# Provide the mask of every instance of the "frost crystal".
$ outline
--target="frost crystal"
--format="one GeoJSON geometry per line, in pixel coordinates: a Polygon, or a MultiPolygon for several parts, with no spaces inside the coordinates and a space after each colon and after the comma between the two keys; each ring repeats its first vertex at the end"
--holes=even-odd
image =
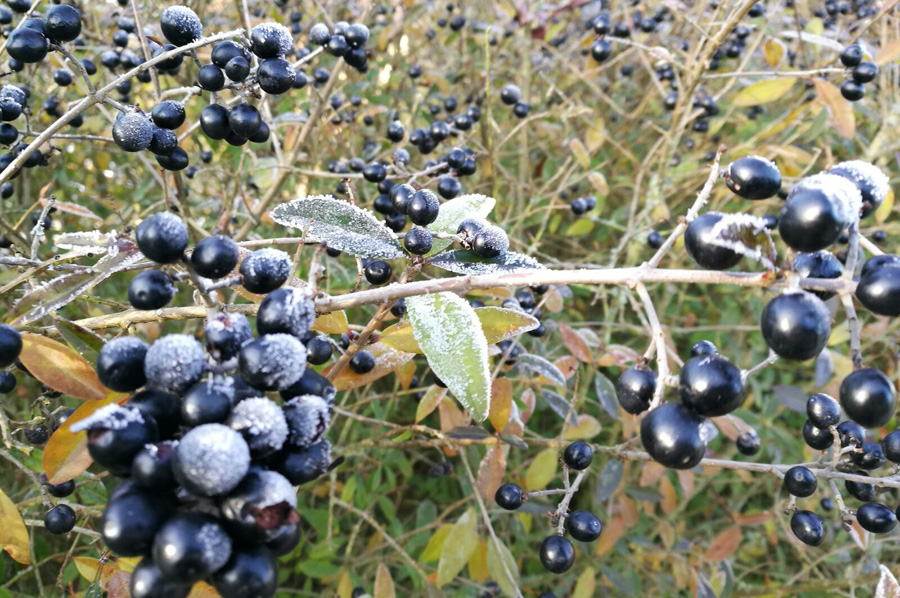
{"type": "Polygon", "coordinates": [[[322,23],[318,23],[309,30],[309,41],[316,45],[324,45],[330,38],[330,32],[328,26],[322,23]]]}
{"type": "Polygon", "coordinates": [[[268,22],[256,26],[252,29],[251,36],[251,40],[256,44],[263,43],[277,45],[279,57],[282,57],[293,50],[292,36],[290,31],[282,24],[274,22],[268,22]]]}
{"type": "Polygon", "coordinates": [[[99,429],[106,430],[121,430],[133,423],[138,424],[143,424],[144,420],[140,410],[133,408],[120,406],[116,404],[110,404],[99,409],[86,418],[71,425],[69,430],[74,433],[78,433],[82,431],[99,429]]]}
{"type": "Polygon", "coordinates": [[[148,220],[152,220],[154,226],[158,231],[158,237],[167,241],[167,243],[173,246],[186,246],[189,241],[187,227],[185,223],[180,217],[173,213],[168,211],[161,211],[149,217],[148,220]]]}
{"type": "Polygon", "coordinates": [[[262,500],[255,505],[259,508],[264,508],[269,507],[283,503],[287,503],[292,509],[296,508],[297,502],[297,498],[295,490],[288,480],[282,475],[276,472],[267,470],[258,470],[251,473],[258,476],[263,483],[262,485],[265,490],[262,500]]]}
{"type": "Polygon", "coordinates": [[[295,336],[281,333],[267,335],[245,344],[241,351],[240,360],[241,373],[250,385],[259,388],[283,390],[287,388],[298,380],[303,374],[306,368],[306,348],[295,336]]]}
{"type": "Polygon", "coordinates": [[[242,313],[228,313],[218,312],[208,320],[204,328],[206,336],[215,335],[227,331],[231,331],[238,342],[240,344],[252,338],[252,330],[248,320],[242,313]]]}
{"type": "Polygon", "coordinates": [[[791,194],[803,191],[817,191],[834,201],[840,218],[847,226],[858,220],[862,204],[862,197],[860,191],[852,181],[836,174],[820,173],[804,179],[792,189],[791,194]]]}
{"type": "Polygon", "coordinates": [[[250,462],[250,452],[246,442],[239,433],[226,426],[219,424],[203,424],[192,429],[184,435],[175,450],[173,468],[176,478],[190,492],[206,496],[214,496],[228,493],[237,486],[249,470],[250,462]]]}
{"type": "Polygon", "coordinates": [[[153,126],[147,117],[142,114],[135,112],[121,114],[116,118],[112,132],[117,145],[126,151],[134,152],[147,148],[151,143],[153,136],[153,126]]]}
{"type": "Polygon", "coordinates": [[[287,279],[290,274],[291,266],[291,259],[288,253],[284,251],[271,248],[265,248],[256,251],[242,261],[241,273],[254,278],[260,274],[273,278],[287,279]],[[246,267],[246,274],[244,270],[246,267]]]}
{"type": "Polygon", "coordinates": [[[289,444],[302,448],[307,448],[321,440],[327,431],[330,422],[328,405],[323,398],[313,395],[301,395],[285,403],[284,412],[289,432],[289,444]]]}
{"type": "Polygon", "coordinates": [[[14,101],[18,104],[24,106],[27,100],[27,97],[24,91],[15,85],[4,85],[0,91],[0,98],[8,98],[14,101]]]}
{"type": "Polygon", "coordinates": [[[172,334],[157,340],[148,350],[145,361],[145,373],[149,386],[174,394],[181,394],[200,379],[205,369],[205,355],[201,344],[192,336],[180,334],[172,334]]]}
{"type": "Polygon", "coordinates": [[[875,165],[859,160],[840,162],[826,172],[848,179],[859,189],[863,200],[868,202],[874,207],[880,205],[887,196],[889,189],[889,178],[875,165]]]}
{"type": "Polygon", "coordinates": [[[501,254],[506,252],[509,248],[509,241],[505,231],[499,227],[494,225],[488,225],[477,234],[483,238],[485,248],[498,250],[501,254]]]}
{"type": "Polygon", "coordinates": [[[163,12],[159,21],[168,23],[174,28],[182,32],[189,33],[192,38],[196,39],[202,36],[202,23],[199,17],[193,10],[186,6],[180,5],[168,6],[163,12]]]}
{"type": "Polygon", "coordinates": [[[262,301],[260,308],[261,312],[271,305],[283,307],[283,311],[280,315],[279,321],[286,323],[289,333],[299,338],[304,336],[311,328],[315,320],[315,304],[312,300],[307,290],[298,288],[286,288],[273,291],[262,301]]]}
{"type": "Polygon", "coordinates": [[[224,531],[222,527],[214,523],[207,523],[202,526],[197,534],[197,539],[202,546],[203,556],[203,562],[211,566],[211,569],[215,571],[223,567],[230,557],[232,549],[232,544],[228,534],[224,531]]]}
{"type": "MultiPolygon", "coordinates": [[[[716,246],[723,247],[763,264],[767,269],[775,269],[774,259],[776,255],[774,244],[766,227],[766,221],[762,218],[748,214],[740,213],[736,214],[722,214],[709,233],[708,242],[716,246]]],[[[709,212],[714,215],[718,212],[709,212]]]]}
{"type": "Polygon", "coordinates": [[[281,449],[288,437],[288,428],[284,412],[281,408],[272,401],[266,398],[257,397],[243,400],[234,407],[226,423],[245,438],[253,455],[265,455],[281,449]]]}

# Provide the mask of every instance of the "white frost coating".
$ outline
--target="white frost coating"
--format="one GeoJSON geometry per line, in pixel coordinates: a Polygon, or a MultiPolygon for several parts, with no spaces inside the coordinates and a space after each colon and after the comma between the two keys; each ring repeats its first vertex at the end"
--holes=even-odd
{"type": "Polygon", "coordinates": [[[874,201],[879,204],[885,200],[889,190],[889,179],[880,168],[870,163],[859,160],[840,162],[826,172],[841,171],[839,175],[852,181],[862,193],[869,191],[874,201]]]}
{"type": "Polygon", "coordinates": [[[261,500],[254,505],[260,508],[266,508],[283,503],[287,503],[292,509],[296,508],[297,502],[296,492],[290,482],[282,475],[274,471],[264,470],[251,472],[251,475],[257,475],[263,481],[264,494],[261,500]]]}
{"type": "Polygon", "coordinates": [[[103,346],[98,354],[103,361],[109,360],[114,362],[125,361],[130,361],[135,358],[138,354],[146,354],[148,350],[148,346],[140,339],[136,337],[127,336],[117,338],[110,341],[103,346]]]}
{"type": "Polygon", "coordinates": [[[284,412],[289,432],[288,443],[301,448],[306,448],[320,441],[328,430],[330,419],[328,405],[324,399],[315,395],[302,395],[289,400],[284,406],[284,412]]]}
{"type": "Polygon", "coordinates": [[[272,248],[264,248],[254,252],[242,261],[241,270],[243,274],[246,267],[246,275],[253,277],[260,271],[267,275],[286,279],[290,275],[291,263],[290,255],[284,251],[272,248]]]}
{"type": "Polygon", "coordinates": [[[174,245],[187,245],[188,241],[188,232],[186,224],[180,217],[169,211],[163,211],[152,215],[148,218],[159,231],[159,236],[169,240],[174,245]]]}
{"type": "Polygon", "coordinates": [[[737,214],[721,214],[721,217],[711,230],[707,240],[710,244],[728,249],[763,264],[766,268],[771,270],[776,269],[772,259],[775,255],[774,244],[766,226],[766,221],[762,218],[748,214],[739,213],[737,214]],[[738,237],[740,229],[750,229],[754,236],[762,234],[767,241],[767,246],[758,245],[751,247],[738,237]]]}
{"type": "Polygon", "coordinates": [[[125,428],[132,423],[143,424],[144,420],[140,410],[134,408],[124,407],[115,404],[111,404],[101,408],[86,418],[71,425],[69,430],[74,433],[93,429],[120,430],[125,428]]]}
{"type": "Polygon", "coordinates": [[[288,427],[283,410],[277,404],[266,398],[256,397],[246,399],[238,403],[233,409],[228,420],[229,426],[234,430],[241,433],[248,443],[252,451],[268,449],[275,451],[281,449],[288,436],[288,427]]]}
{"type": "Polygon", "coordinates": [[[318,23],[309,30],[309,41],[316,45],[324,45],[330,38],[330,31],[327,25],[322,23],[318,23]]]}
{"type": "Polygon", "coordinates": [[[163,337],[155,342],[148,351],[145,360],[145,373],[149,386],[174,394],[181,394],[200,379],[205,369],[205,353],[200,343],[192,336],[180,334],[172,334],[163,337]]]}
{"type": "Polygon", "coordinates": [[[180,482],[190,490],[199,492],[206,496],[214,496],[228,493],[237,486],[249,470],[250,462],[250,453],[248,445],[242,436],[230,428],[221,424],[203,424],[192,429],[184,435],[175,450],[174,457],[177,461],[177,466],[173,470],[180,482]]]}
{"type": "Polygon", "coordinates": [[[227,330],[232,330],[239,344],[251,339],[252,337],[252,331],[248,319],[243,314],[234,312],[230,313],[218,312],[207,320],[204,330],[207,336],[227,330]]]}
{"type": "MultiPolygon", "coordinates": [[[[496,199],[480,194],[466,194],[442,203],[437,219],[428,228],[433,232],[451,234],[455,234],[460,223],[464,220],[471,218],[485,219],[490,214],[496,203],[496,199]]],[[[452,240],[445,240],[435,239],[433,246],[442,248],[452,244],[452,240]]],[[[440,250],[432,249],[432,254],[440,250]]]]}
{"type": "Polygon", "coordinates": [[[309,331],[313,324],[316,318],[315,305],[311,298],[310,294],[307,290],[299,288],[285,289],[290,293],[286,295],[285,307],[287,311],[288,323],[291,332],[294,336],[301,337],[309,331]]]}
{"type": "Polygon", "coordinates": [[[851,181],[841,176],[825,173],[820,173],[804,179],[792,189],[791,194],[798,193],[802,190],[819,192],[833,200],[841,220],[845,225],[849,225],[858,220],[862,204],[862,196],[856,185],[851,181]]]}
{"type": "Polygon", "coordinates": [[[27,100],[26,92],[14,85],[4,85],[0,91],[0,98],[9,98],[21,105],[24,106],[27,100]]]}
{"type": "Polygon", "coordinates": [[[142,114],[135,112],[123,114],[116,118],[113,128],[113,136],[119,146],[128,151],[137,151],[147,148],[151,143],[153,136],[153,126],[147,117],[142,114]]]}
{"type": "Polygon", "coordinates": [[[358,207],[348,202],[321,195],[301,198],[275,207],[269,214],[274,221],[285,226],[305,231],[308,239],[327,243],[329,247],[360,256],[391,259],[405,256],[393,232],[370,211],[358,207]]]}
{"type": "Polygon", "coordinates": [[[281,390],[286,389],[300,379],[306,368],[306,348],[297,338],[289,334],[277,333],[266,335],[254,341],[261,344],[266,356],[265,362],[260,365],[258,373],[263,376],[263,381],[266,387],[281,390]]]}
{"type": "Polygon", "coordinates": [[[215,571],[223,567],[227,562],[230,557],[232,550],[232,544],[228,535],[221,526],[213,523],[207,523],[202,526],[197,534],[197,538],[202,546],[203,556],[204,563],[210,565],[212,570],[215,571]]]}
{"type": "Polygon", "coordinates": [[[445,292],[407,298],[408,317],[413,329],[414,338],[422,349],[430,366],[434,372],[477,421],[483,421],[488,415],[490,403],[490,372],[488,364],[488,346],[477,314],[466,300],[454,294],[445,292]]]}
{"type": "Polygon", "coordinates": [[[292,36],[290,31],[282,24],[275,22],[268,22],[257,25],[253,28],[251,34],[251,39],[265,40],[266,43],[274,43],[278,48],[279,57],[282,57],[289,53],[293,50],[292,36]]]}
{"type": "Polygon", "coordinates": [[[481,230],[476,237],[482,237],[485,247],[491,249],[504,253],[509,249],[509,241],[505,231],[499,227],[494,225],[489,225],[481,230]]]}
{"type": "Polygon", "coordinates": [[[458,250],[456,251],[449,251],[434,257],[429,264],[454,273],[469,275],[482,275],[498,273],[509,273],[543,269],[547,269],[531,256],[508,251],[488,261],[474,261],[470,259],[473,254],[468,251],[458,250]]]}
{"type": "Polygon", "coordinates": [[[82,249],[86,247],[94,248],[99,247],[104,247],[112,240],[117,239],[117,231],[103,232],[95,230],[91,231],[64,233],[56,235],[53,240],[55,246],[60,249],[71,250],[82,249]]]}
{"type": "Polygon", "coordinates": [[[166,7],[159,20],[169,22],[175,27],[184,32],[190,32],[195,39],[202,36],[202,23],[199,17],[193,10],[186,6],[180,5],[166,7]]]}

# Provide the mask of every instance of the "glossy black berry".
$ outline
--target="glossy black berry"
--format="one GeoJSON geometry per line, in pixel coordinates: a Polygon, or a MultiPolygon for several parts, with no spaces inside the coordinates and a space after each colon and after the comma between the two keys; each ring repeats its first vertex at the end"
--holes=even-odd
{"type": "Polygon", "coordinates": [[[745,396],[745,388],[740,369],[723,357],[716,355],[701,355],[687,360],[679,375],[679,392],[683,404],[698,414],[706,416],[719,416],[728,414],[741,406],[745,396]]]}
{"type": "Polygon", "coordinates": [[[855,189],[851,190],[843,183],[837,175],[822,174],[810,177],[793,187],[779,215],[779,232],[784,242],[794,250],[809,252],[825,249],[836,242],[841,232],[849,223],[848,219],[852,217],[848,212],[846,204],[853,196],[855,189]]]}
{"type": "Polygon", "coordinates": [[[228,274],[236,267],[239,257],[238,245],[230,238],[220,235],[206,237],[198,243],[192,252],[190,258],[191,267],[201,276],[213,279],[218,279],[228,274]]]}
{"type": "Polygon", "coordinates": [[[804,543],[811,546],[820,546],[824,540],[824,527],[822,518],[813,512],[806,510],[801,510],[793,514],[791,518],[790,525],[792,531],[797,538],[804,543]]]}
{"type": "Polygon", "coordinates": [[[257,330],[260,335],[280,333],[291,334],[298,338],[303,337],[314,323],[315,315],[315,305],[305,291],[292,288],[279,288],[269,293],[261,303],[257,315],[257,330]]]}
{"type": "Polygon", "coordinates": [[[888,507],[880,503],[874,502],[868,502],[858,506],[856,514],[857,520],[861,527],[867,531],[878,534],[882,534],[892,531],[897,525],[897,517],[894,511],[888,507]]]}
{"type": "Polygon", "coordinates": [[[228,119],[232,131],[238,136],[249,138],[258,132],[262,124],[262,118],[258,109],[250,104],[244,102],[236,105],[229,110],[228,119]]]}
{"type": "Polygon", "coordinates": [[[153,559],[165,577],[175,583],[188,585],[207,577],[222,568],[230,558],[232,550],[232,544],[226,532],[214,518],[208,515],[190,512],[183,512],[173,516],[164,524],[155,537],[153,549],[153,559]]]}
{"type": "Polygon", "coordinates": [[[507,84],[501,89],[500,94],[501,101],[505,104],[511,106],[515,105],[521,98],[521,91],[518,86],[511,84],[507,84]]]}
{"type": "Polygon", "coordinates": [[[831,330],[831,315],[827,307],[821,299],[810,293],[800,291],[785,293],[771,300],[763,311],[761,318],[761,332],[770,349],[782,358],[800,361],[808,360],[818,355],[827,343],[831,330]]]}
{"type": "Polygon", "coordinates": [[[17,330],[6,324],[0,324],[0,367],[4,368],[9,366],[16,362],[22,350],[22,339],[20,334],[17,330]]]}
{"type": "Polygon", "coordinates": [[[269,248],[265,248],[254,252],[241,262],[240,271],[243,286],[252,293],[263,294],[269,293],[279,288],[286,283],[290,275],[292,264],[290,256],[284,251],[269,248]]]}
{"type": "Polygon", "coordinates": [[[851,102],[855,102],[861,100],[865,95],[865,89],[864,85],[858,83],[852,79],[848,79],[841,84],[839,90],[844,99],[851,102]]]}
{"type": "Polygon", "coordinates": [[[649,408],[657,383],[657,375],[645,365],[636,365],[625,370],[619,378],[616,384],[616,396],[621,407],[628,413],[636,415],[645,411],[649,408]]]}
{"type": "Polygon", "coordinates": [[[147,445],[133,458],[131,470],[131,479],[138,486],[147,491],[156,492],[175,488],[177,484],[172,471],[172,458],[176,444],[172,441],[165,441],[147,445]]]}
{"type": "Polygon", "coordinates": [[[847,416],[855,422],[867,428],[875,428],[883,425],[889,421],[893,416],[897,406],[896,392],[893,384],[885,374],[875,368],[864,368],[853,372],[844,379],[840,388],[840,403],[847,416]]]}
{"type": "Polygon", "coordinates": [[[370,352],[363,350],[358,350],[349,361],[350,369],[357,374],[365,374],[371,371],[375,367],[376,363],[375,359],[370,352]]]}
{"type": "Polygon", "coordinates": [[[732,162],[726,169],[725,181],[728,188],[737,195],[745,199],[758,200],[773,197],[781,187],[781,175],[776,165],[768,159],[758,156],[748,156],[732,162]]]}
{"type": "Polygon", "coordinates": [[[382,285],[389,281],[392,275],[392,269],[389,263],[382,260],[375,260],[368,263],[364,270],[365,277],[370,284],[377,285],[382,285]]]}
{"type": "Polygon", "coordinates": [[[13,391],[16,387],[17,383],[15,375],[11,372],[0,372],[0,394],[7,394],[13,391]]]}
{"type": "Polygon", "coordinates": [[[900,268],[900,256],[888,254],[882,254],[884,255],[873,256],[866,260],[863,265],[860,275],[864,278],[874,271],[883,267],[900,268]]]}
{"type": "Polygon", "coordinates": [[[147,345],[135,337],[120,337],[106,343],[101,349],[97,358],[96,369],[99,380],[106,387],[118,392],[127,392],[142,387],[146,381],[144,370],[145,359],[148,349],[147,345]]]}
{"type": "Polygon", "coordinates": [[[690,353],[690,357],[696,357],[702,355],[716,355],[718,351],[717,347],[710,341],[706,340],[702,340],[695,343],[691,348],[690,353]]]}
{"type": "MultiPolygon", "coordinates": [[[[844,486],[850,494],[855,498],[863,502],[869,502],[875,499],[876,495],[875,486],[872,484],[848,480],[845,480],[844,486]]],[[[864,471],[852,472],[856,475],[868,477],[870,475],[864,471]]]]}
{"type": "Polygon", "coordinates": [[[706,443],[701,432],[702,418],[683,405],[675,403],[664,403],[645,416],[641,423],[641,438],[644,448],[654,460],[669,468],[682,469],[690,469],[699,463],[706,451],[706,443]]]}
{"type": "Polygon", "coordinates": [[[612,52],[612,47],[609,41],[602,39],[598,39],[593,42],[590,49],[591,56],[596,62],[601,63],[607,60],[610,56],[612,52]]]}
{"type": "Polygon", "coordinates": [[[168,580],[154,563],[149,555],[141,560],[132,572],[129,586],[131,598],[186,598],[191,591],[191,587],[177,584],[168,580]]]}
{"type": "Polygon", "coordinates": [[[111,495],[101,520],[101,533],[107,547],[120,556],[139,556],[147,554],[151,551],[156,532],[160,529],[169,513],[167,501],[161,499],[158,488],[148,490],[133,486],[126,482],[111,495]]]}
{"type": "Polygon", "coordinates": [[[523,505],[526,499],[526,495],[523,489],[515,483],[508,483],[499,487],[495,494],[495,501],[498,506],[506,510],[514,511],[523,505]]]}
{"type": "Polygon", "coordinates": [[[122,407],[111,405],[99,410],[92,416],[74,424],[70,429],[75,432],[87,429],[88,451],[95,462],[108,469],[115,475],[126,476],[130,473],[132,460],[145,445],[159,440],[156,422],[151,417],[132,406],[122,407]]]}
{"type": "Polygon", "coordinates": [[[44,525],[48,532],[54,534],[65,534],[69,532],[74,528],[76,520],[76,515],[74,510],[68,505],[61,504],[54,507],[44,515],[44,525]]]}
{"type": "Polygon", "coordinates": [[[275,593],[278,583],[278,571],[275,557],[269,549],[263,546],[236,547],[227,563],[212,576],[212,584],[222,598],[271,598],[275,593]]]}
{"type": "Polygon", "coordinates": [[[761,441],[758,435],[752,431],[745,431],[736,439],[736,446],[739,452],[744,455],[752,456],[758,453],[761,448],[761,441]]]}
{"type": "Polygon", "coordinates": [[[404,237],[404,246],[411,254],[418,255],[423,255],[429,252],[432,248],[433,240],[431,233],[424,228],[414,227],[408,231],[404,237]]]}
{"type": "Polygon", "coordinates": [[[60,4],[51,7],[46,13],[44,17],[44,32],[47,37],[55,42],[69,42],[74,40],[80,35],[82,27],[80,11],[71,5],[60,4]]]}
{"type": "Polygon", "coordinates": [[[313,365],[321,365],[327,362],[331,359],[333,350],[331,343],[327,339],[320,337],[313,337],[307,344],[307,362],[313,365]]]}
{"type": "Polygon", "coordinates": [[[450,176],[444,176],[439,179],[437,189],[439,195],[445,199],[452,199],[458,196],[462,190],[462,185],[457,178],[450,176]]]}
{"type": "Polygon", "coordinates": [[[174,263],[181,258],[188,243],[188,236],[186,224],[177,216],[169,212],[159,212],[142,221],[138,226],[136,232],[136,240],[139,248],[144,255],[155,262],[162,264],[174,263]]]}
{"type": "Polygon", "coordinates": [[[845,67],[852,68],[857,66],[862,60],[865,54],[862,46],[855,44],[851,44],[843,49],[840,55],[840,61],[845,67]]]}
{"type": "Polygon", "coordinates": [[[407,214],[412,222],[417,225],[426,226],[436,220],[440,209],[440,202],[437,196],[432,192],[426,189],[421,189],[414,194],[407,205],[407,214]]]}
{"type": "Polygon", "coordinates": [[[865,429],[860,425],[853,421],[845,421],[838,425],[837,428],[842,449],[852,445],[858,447],[862,445],[866,437],[865,429]]]}
{"type": "Polygon", "coordinates": [[[900,430],[895,430],[884,437],[881,442],[883,453],[886,459],[894,463],[900,463],[900,430]]]}
{"type": "Polygon", "coordinates": [[[180,400],[177,396],[155,389],[145,389],[132,396],[127,404],[131,407],[137,409],[156,422],[160,439],[168,439],[173,437],[181,425],[180,414],[180,400]]]}
{"type": "Polygon", "coordinates": [[[136,275],[129,284],[128,293],[129,304],[136,309],[143,310],[155,310],[166,306],[174,296],[175,288],[170,278],[166,273],[159,270],[146,270],[136,275]]]}
{"type": "Polygon", "coordinates": [[[817,487],[817,480],[815,475],[808,468],[801,466],[795,466],[786,471],[783,481],[784,489],[792,495],[798,497],[809,497],[814,493],[817,487]]]}
{"type": "Polygon", "coordinates": [[[6,49],[10,57],[21,62],[26,64],[40,62],[45,58],[49,50],[49,46],[50,40],[45,36],[43,32],[27,27],[20,27],[12,32],[7,41],[6,49]]]}
{"type": "Polygon", "coordinates": [[[819,393],[813,395],[807,400],[806,409],[807,415],[811,423],[818,428],[825,429],[831,426],[835,426],[840,422],[841,410],[838,401],[828,395],[819,393]]]}
{"type": "Polygon", "coordinates": [[[850,459],[853,464],[865,470],[872,471],[880,468],[886,465],[887,461],[883,452],[880,444],[872,441],[865,441],[859,449],[849,454],[850,459]]]}
{"type": "MultiPolygon", "coordinates": [[[[797,254],[794,260],[793,267],[794,271],[800,276],[804,278],[811,278],[834,279],[839,278],[843,272],[843,268],[841,263],[833,253],[824,250],[821,251],[797,254]]],[[[834,296],[834,292],[822,291],[810,291],[814,294],[824,300],[834,296]]]]}
{"type": "Polygon", "coordinates": [[[575,441],[567,446],[563,454],[563,458],[566,465],[570,468],[579,471],[583,470],[590,466],[593,458],[593,452],[590,445],[582,441],[575,441]]]}
{"type": "Polygon", "coordinates": [[[873,81],[877,76],[879,70],[877,65],[872,62],[864,61],[859,63],[856,67],[854,67],[851,74],[854,82],[858,84],[864,84],[873,81]]]}
{"type": "Polygon", "coordinates": [[[856,288],[855,295],[862,305],[875,314],[894,317],[900,315],[900,268],[892,267],[881,267],[868,272],[860,281],[856,288]]]}
{"type": "Polygon", "coordinates": [[[285,476],[292,485],[301,485],[312,481],[325,474],[331,462],[331,444],[326,440],[322,440],[305,449],[292,447],[286,448],[276,454],[269,462],[271,468],[285,476]]]}
{"type": "Polygon", "coordinates": [[[599,538],[602,530],[602,526],[600,521],[594,514],[580,509],[569,514],[565,521],[564,525],[567,532],[576,540],[582,542],[592,542],[599,538]]]}
{"type": "Polygon", "coordinates": [[[387,132],[387,136],[389,140],[396,143],[402,140],[405,134],[405,130],[401,122],[395,120],[388,125],[387,132]]]}
{"type": "Polygon", "coordinates": [[[213,379],[199,382],[195,385],[184,395],[181,405],[181,414],[183,423],[191,427],[207,423],[216,423],[223,422],[228,416],[231,410],[233,398],[233,390],[223,382],[213,379]]]}
{"type": "Polygon", "coordinates": [[[546,538],[542,543],[540,547],[539,556],[542,564],[547,571],[556,574],[561,574],[567,571],[574,564],[575,556],[574,545],[567,539],[557,535],[553,535],[546,538]]]}
{"type": "Polygon", "coordinates": [[[742,256],[731,249],[714,244],[714,237],[713,232],[716,226],[722,219],[724,215],[717,212],[709,212],[700,216],[690,223],[684,235],[685,248],[694,261],[703,268],[715,270],[723,270],[733,267],[741,260],[742,256]]]}
{"type": "Polygon", "coordinates": [[[392,187],[389,194],[393,209],[399,214],[403,215],[407,214],[407,207],[412,198],[416,194],[416,190],[410,185],[406,184],[400,184],[392,187]]]}

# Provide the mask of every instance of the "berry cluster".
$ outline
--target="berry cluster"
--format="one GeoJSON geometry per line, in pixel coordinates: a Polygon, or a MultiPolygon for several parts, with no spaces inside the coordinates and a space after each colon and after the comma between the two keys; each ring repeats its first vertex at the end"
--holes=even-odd
{"type": "Polygon", "coordinates": [[[860,44],[853,44],[844,48],[840,55],[840,62],[850,70],[850,78],[841,83],[840,90],[843,97],[849,101],[853,102],[861,100],[865,94],[865,84],[874,81],[879,71],[878,66],[870,60],[865,60],[867,54],[860,44]]]}

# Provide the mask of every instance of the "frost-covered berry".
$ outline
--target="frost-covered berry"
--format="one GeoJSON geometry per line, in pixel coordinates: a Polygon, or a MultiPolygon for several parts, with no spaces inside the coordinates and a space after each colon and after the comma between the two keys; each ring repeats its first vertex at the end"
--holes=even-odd
{"type": "Polygon", "coordinates": [[[98,356],[96,367],[98,378],[104,386],[118,392],[128,392],[141,387],[146,381],[144,370],[144,363],[149,347],[141,340],[135,337],[120,337],[105,344],[101,349],[98,356]]]}
{"type": "Polygon", "coordinates": [[[841,162],[830,169],[826,173],[843,177],[849,180],[857,187],[861,194],[863,205],[860,217],[864,218],[879,208],[889,192],[889,179],[876,165],[858,160],[841,162]]]}
{"type": "Polygon", "coordinates": [[[287,400],[298,396],[311,394],[322,397],[326,402],[330,408],[334,406],[334,402],[336,395],[336,390],[333,384],[326,378],[311,368],[307,368],[301,377],[293,384],[279,393],[282,399],[287,400]]]}
{"type": "Polygon", "coordinates": [[[165,9],[160,18],[160,24],[163,35],[172,43],[178,46],[187,45],[201,37],[203,30],[202,22],[195,12],[186,6],[170,6],[165,9]]]}
{"type": "Polygon", "coordinates": [[[282,288],[271,291],[261,303],[257,316],[257,330],[260,335],[280,333],[291,334],[299,338],[306,334],[312,326],[315,319],[315,305],[308,293],[304,289],[292,288],[282,288]]]}
{"type": "Polygon", "coordinates": [[[159,212],[142,221],[138,226],[136,232],[136,239],[138,247],[145,256],[157,263],[164,264],[174,263],[180,259],[188,244],[188,233],[186,225],[182,219],[170,212],[159,212]]]}
{"type": "Polygon", "coordinates": [[[250,462],[250,453],[248,445],[241,434],[222,424],[210,423],[193,428],[184,435],[175,449],[172,462],[173,473],[180,484],[191,493],[203,496],[217,496],[226,494],[237,486],[249,470],[250,462]]]}
{"type": "Polygon", "coordinates": [[[128,152],[137,152],[148,148],[153,139],[153,125],[147,117],[136,112],[120,113],[113,126],[112,132],[115,143],[122,149],[128,152]]]}
{"type": "Polygon", "coordinates": [[[244,344],[239,354],[239,366],[242,377],[250,386],[262,390],[280,390],[288,388],[300,378],[306,368],[306,348],[296,337],[287,334],[279,333],[277,334],[268,334],[244,344]]]}
{"type": "Polygon", "coordinates": [[[272,248],[265,248],[256,251],[242,261],[240,268],[240,273],[242,277],[242,283],[247,290],[253,293],[263,294],[271,292],[280,287],[287,281],[291,271],[291,260],[289,254],[283,251],[272,248]]]}
{"type": "Polygon", "coordinates": [[[282,58],[293,50],[292,36],[289,30],[284,26],[279,23],[273,22],[259,24],[251,30],[251,51],[261,59],[276,58],[282,58]]]}
{"type": "Polygon", "coordinates": [[[267,456],[281,449],[288,437],[288,427],[284,412],[277,404],[266,398],[256,397],[246,399],[238,403],[232,410],[226,424],[243,436],[249,447],[251,456],[255,459],[267,456]]]}
{"type": "Polygon", "coordinates": [[[253,468],[236,488],[220,501],[220,509],[227,526],[232,535],[246,542],[265,542],[274,539],[281,531],[282,526],[295,524],[298,520],[296,510],[296,493],[289,480],[277,472],[253,468]]]}
{"type": "Polygon", "coordinates": [[[203,239],[195,247],[191,254],[191,267],[201,276],[213,279],[218,279],[230,273],[237,265],[239,257],[239,250],[237,245],[231,238],[221,235],[214,235],[203,239]]]}
{"type": "Polygon", "coordinates": [[[310,43],[321,46],[327,44],[331,36],[328,26],[322,23],[318,23],[309,30],[309,39],[310,43]]]}
{"type": "Polygon", "coordinates": [[[327,440],[323,440],[305,449],[287,448],[276,454],[269,463],[271,468],[285,476],[294,485],[300,485],[314,480],[327,472],[331,462],[331,443],[327,440]]]}
{"type": "Polygon", "coordinates": [[[70,430],[74,433],[88,430],[88,451],[96,463],[109,469],[114,475],[126,475],[130,473],[133,458],[148,444],[158,440],[158,432],[156,424],[150,417],[137,408],[112,404],[99,409],[90,416],[70,426],[70,430]]]}
{"type": "Polygon", "coordinates": [[[463,235],[465,237],[471,242],[477,234],[491,225],[486,220],[479,218],[469,218],[462,221],[457,228],[457,234],[463,235]]]}
{"type": "Polygon", "coordinates": [[[206,361],[204,352],[200,343],[192,336],[180,334],[173,334],[162,337],[151,346],[146,355],[144,366],[144,371],[149,385],[160,390],[180,395],[199,380],[204,371],[206,361]]]}
{"type": "Polygon", "coordinates": [[[252,338],[252,331],[248,320],[243,314],[218,312],[208,318],[204,331],[204,335],[207,349],[212,356],[220,361],[226,361],[238,355],[241,346],[252,338]]]}
{"type": "Polygon", "coordinates": [[[497,226],[489,225],[477,233],[472,244],[472,248],[476,255],[483,258],[494,258],[506,252],[509,247],[509,241],[505,232],[497,226]]]}
{"type": "Polygon", "coordinates": [[[321,397],[313,395],[303,395],[294,398],[287,402],[283,408],[289,432],[288,443],[299,448],[306,448],[320,441],[328,429],[330,421],[328,404],[321,397]]]}

